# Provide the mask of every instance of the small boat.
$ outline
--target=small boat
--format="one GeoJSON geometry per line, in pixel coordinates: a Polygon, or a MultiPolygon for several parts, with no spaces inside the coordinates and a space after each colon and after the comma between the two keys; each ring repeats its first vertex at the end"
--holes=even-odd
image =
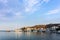
{"type": "Polygon", "coordinates": [[[60,30],[59,30],[56,32],[60,34],[60,30]]]}
{"type": "Polygon", "coordinates": [[[60,28],[55,29],[57,30],[57,33],[60,33],[60,28]]]}

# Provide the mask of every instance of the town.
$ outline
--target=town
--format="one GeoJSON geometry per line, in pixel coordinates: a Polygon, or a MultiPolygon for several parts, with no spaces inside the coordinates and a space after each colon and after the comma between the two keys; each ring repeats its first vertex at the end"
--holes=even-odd
{"type": "Polygon", "coordinates": [[[38,25],[25,27],[17,29],[15,29],[15,32],[51,32],[60,33],[60,24],[48,24],[46,25],[38,25]]]}

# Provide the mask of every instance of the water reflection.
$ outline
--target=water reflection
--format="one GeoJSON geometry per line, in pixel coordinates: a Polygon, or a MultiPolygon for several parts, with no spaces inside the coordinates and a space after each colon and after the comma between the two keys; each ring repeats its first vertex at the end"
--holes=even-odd
{"type": "Polygon", "coordinates": [[[0,40],[60,40],[60,34],[52,33],[40,32],[0,32],[0,40]]]}
{"type": "MultiPolygon", "coordinates": [[[[59,39],[60,35],[60,34],[52,33],[39,32],[26,32],[22,33],[20,37],[17,39],[22,40],[60,40],[60,37],[59,39]],[[58,36],[58,35],[59,35],[59,36],[58,36]]],[[[20,35],[19,33],[18,35],[20,35]]]]}
{"type": "Polygon", "coordinates": [[[10,32],[0,32],[0,40],[17,40],[17,38],[15,34],[16,33],[10,32]]]}

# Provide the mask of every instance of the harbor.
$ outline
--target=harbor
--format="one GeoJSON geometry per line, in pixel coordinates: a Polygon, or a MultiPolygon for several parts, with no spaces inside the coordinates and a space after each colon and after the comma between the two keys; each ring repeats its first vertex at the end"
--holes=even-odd
{"type": "Polygon", "coordinates": [[[60,33],[60,24],[49,24],[45,25],[37,25],[29,27],[30,26],[21,28],[20,29],[16,29],[15,32],[49,32],[56,33],[60,33]]]}

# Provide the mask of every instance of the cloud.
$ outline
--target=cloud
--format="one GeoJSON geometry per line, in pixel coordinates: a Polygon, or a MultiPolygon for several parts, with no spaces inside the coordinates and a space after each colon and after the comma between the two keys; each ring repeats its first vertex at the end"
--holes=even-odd
{"type": "Polygon", "coordinates": [[[18,19],[16,18],[20,19],[24,17],[22,14],[22,12],[18,11],[19,12],[15,12],[14,15],[14,19],[18,19]]]}
{"type": "Polygon", "coordinates": [[[42,0],[47,3],[51,0],[42,0]]]}
{"type": "Polygon", "coordinates": [[[60,12],[60,9],[55,9],[48,11],[47,15],[56,14],[60,12]]]}
{"type": "Polygon", "coordinates": [[[40,7],[41,5],[42,7],[42,3],[43,5],[45,1],[45,3],[50,1],[48,0],[24,0],[25,8],[25,12],[33,13],[39,9],[40,7]]]}
{"type": "Polygon", "coordinates": [[[36,6],[36,4],[40,2],[36,0],[24,0],[25,6],[25,12],[30,12],[35,10],[32,10],[36,8],[33,8],[35,4],[36,6]]]}
{"type": "Polygon", "coordinates": [[[8,14],[11,14],[9,9],[4,9],[0,10],[0,20],[7,20],[8,16],[8,14]]]}
{"type": "Polygon", "coordinates": [[[8,2],[8,0],[0,0],[0,4],[1,3],[6,6],[8,2]]]}
{"type": "Polygon", "coordinates": [[[7,1],[9,0],[0,0],[0,2],[5,3],[9,2],[7,1]]]}
{"type": "Polygon", "coordinates": [[[21,14],[21,12],[17,12],[16,11],[15,16],[20,16],[21,14]]]}
{"type": "Polygon", "coordinates": [[[12,9],[2,9],[4,10],[0,10],[0,20],[11,20],[23,18],[23,16],[21,12],[20,11],[16,11],[12,9]]]}
{"type": "Polygon", "coordinates": [[[36,10],[37,12],[40,7],[41,6],[43,6],[41,5],[45,3],[50,1],[46,0],[25,0],[21,1],[17,0],[0,0],[0,6],[3,5],[3,6],[0,10],[0,19],[2,20],[6,19],[5,20],[17,19],[18,18],[19,19],[24,17],[27,16],[23,14],[25,13],[27,14],[30,13],[31,14],[35,12],[36,10]],[[23,15],[24,15],[24,16],[23,17],[23,15]]]}
{"type": "Polygon", "coordinates": [[[3,5],[3,6],[0,10],[0,20],[14,20],[18,18],[19,19],[23,17],[22,14],[22,12],[20,10],[21,6],[18,0],[0,0],[0,6],[3,5]]]}

